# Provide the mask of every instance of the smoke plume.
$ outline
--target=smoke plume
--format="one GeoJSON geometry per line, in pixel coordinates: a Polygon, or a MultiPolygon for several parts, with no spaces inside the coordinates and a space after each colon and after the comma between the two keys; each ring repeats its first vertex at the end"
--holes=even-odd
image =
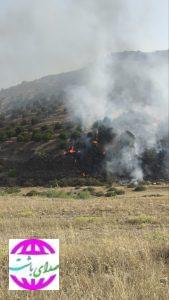
{"type": "MultiPolygon", "coordinates": [[[[107,145],[107,156],[106,169],[109,174],[122,176],[128,174],[133,181],[140,181],[144,178],[140,157],[145,150],[153,148],[159,151],[162,146],[160,141],[167,136],[168,124],[168,68],[167,59],[160,56],[159,52],[148,54],[144,54],[140,52],[134,52],[130,51],[104,56],[100,56],[86,71],[87,84],[79,87],[72,87],[68,92],[68,105],[74,119],[79,120],[84,128],[89,130],[96,121],[100,121],[109,120],[109,125],[117,135],[116,140],[107,145]]],[[[130,34],[124,30],[127,9],[121,1],[111,1],[112,8],[107,12],[114,11],[113,18],[111,19],[112,15],[100,9],[102,15],[97,15],[101,28],[98,49],[99,53],[107,52],[109,48],[107,45],[113,41],[117,48],[125,44],[125,49],[130,49],[131,45],[139,43],[136,35],[134,41],[130,34]],[[111,25],[114,30],[110,33],[109,28],[111,25]],[[116,30],[119,24],[122,30],[116,30]]],[[[128,24],[132,23],[132,15],[128,5],[127,16],[129,17],[128,24]]],[[[140,19],[142,14],[140,12],[140,19]]]]}
{"type": "Polygon", "coordinates": [[[168,0],[158,1],[160,0],[95,0],[37,0],[0,0],[0,63],[1,67],[0,82],[0,87],[4,88],[26,80],[30,80],[51,74],[56,74],[74,69],[80,68],[101,55],[105,55],[111,51],[134,50],[139,50],[148,51],[167,48],[167,38],[168,34],[167,29],[168,22],[167,15],[167,6],[168,0]]]}

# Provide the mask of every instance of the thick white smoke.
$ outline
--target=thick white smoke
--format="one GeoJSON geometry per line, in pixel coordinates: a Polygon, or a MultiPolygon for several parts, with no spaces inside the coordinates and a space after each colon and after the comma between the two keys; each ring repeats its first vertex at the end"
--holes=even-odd
{"type": "MultiPolygon", "coordinates": [[[[113,144],[108,146],[109,152],[112,152],[111,160],[107,161],[107,170],[109,173],[121,175],[128,173],[133,180],[139,181],[143,179],[143,174],[138,156],[147,148],[158,147],[158,137],[160,128],[163,122],[163,128],[168,128],[167,119],[168,121],[168,70],[167,57],[160,56],[158,52],[154,53],[144,54],[140,52],[123,52],[125,53],[113,54],[98,58],[86,71],[87,84],[77,88],[73,87],[68,92],[68,104],[74,118],[81,120],[83,127],[88,129],[92,126],[94,122],[108,118],[111,120],[111,125],[116,132],[119,138],[127,131],[131,132],[135,138],[132,148],[127,142],[125,147],[120,147],[113,144]]],[[[132,43],[137,43],[137,37],[135,37],[135,41],[124,31],[117,33],[115,28],[110,36],[110,30],[107,30],[109,16],[104,15],[104,18],[100,18],[101,29],[102,27],[100,42],[100,52],[106,52],[107,46],[107,41],[113,40],[117,48],[125,41],[127,49],[131,47],[132,43]]],[[[124,14],[124,9],[120,10],[120,7],[124,8],[119,1],[113,1],[115,10],[118,6],[117,15],[113,14],[113,22],[111,21],[115,26],[121,22],[124,14]]],[[[129,19],[132,12],[128,11],[129,19]]],[[[166,134],[161,131],[161,137],[166,134]]],[[[122,22],[122,29],[124,24],[122,22]]],[[[166,50],[166,56],[168,55],[166,50]]]]}
{"type": "Polygon", "coordinates": [[[54,74],[80,68],[97,57],[110,51],[135,50],[139,49],[148,51],[167,48],[167,27],[168,23],[167,14],[167,10],[168,0],[159,1],[157,0],[84,0],[0,0],[0,63],[1,67],[0,80],[0,88],[4,88],[26,80],[32,80],[50,74],[54,74]]]}
{"type": "Polygon", "coordinates": [[[80,119],[84,127],[89,129],[96,121],[108,118],[111,120],[111,125],[120,138],[123,133],[127,131],[131,132],[135,138],[134,146],[130,147],[127,143],[125,147],[117,148],[114,144],[109,146],[113,154],[111,160],[107,164],[107,169],[109,173],[121,175],[127,171],[134,180],[142,180],[143,176],[142,170],[138,159],[137,158],[146,148],[159,147],[158,143],[159,139],[166,135],[168,126],[168,102],[167,97],[168,85],[167,81],[168,77],[168,69],[167,60],[162,57],[160,60],[158,57],[158,53],[154,53],[145,55],[140,53],[134,53],[123,53],[103,58],[90,68],[86,75],[88,79],[88,85],[76,88],[72,88],[69,92],[69,102],[73,116],[80,119]]]}

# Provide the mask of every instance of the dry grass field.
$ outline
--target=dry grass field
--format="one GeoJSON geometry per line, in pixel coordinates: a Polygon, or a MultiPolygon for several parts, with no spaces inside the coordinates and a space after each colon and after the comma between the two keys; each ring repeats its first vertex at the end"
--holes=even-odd
{"type": "MultiPolygon", "coordinates": [[[[31,190],[25,187],[18,193],[7,194],[1,191],[0,198],[0,300],[24,300],[28,299],[39,300],[72,299],[70,300],[83,299],[88,300],[92,299],[139,300],[165,300],[169,299],[169,191],[166,183],[147,186],[145,191],[135,192],[132,187],[118,187],[125,190],[125,194],[109,197],[91,197],[87,199],[50,197],[37,195],[28,197],[24,195],[31,190]],[[40,291],[36,292],[18,291],[8,291],[8,238],[27,238],[29,237],[50,238],[60,238],[60,291],[40,291]]],[[[96,190],[102,190],[107,189],[99,186],[96,190]]],[[[43,187],[34,190],[44,191],[43,187]]],[[[62,191],[70,190],[74,191],[73,187],[62,191]]]]}

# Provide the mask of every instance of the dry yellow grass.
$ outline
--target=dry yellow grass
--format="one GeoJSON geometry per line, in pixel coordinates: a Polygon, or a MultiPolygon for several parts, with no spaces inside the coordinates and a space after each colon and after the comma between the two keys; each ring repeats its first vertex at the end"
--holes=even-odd
{"type": "Polygon", "coordinates": [[[94,198],[83,200],[37,197],[27,197],[23,195],[31,189],[22,189],[20,194],[0,196],[0,295],[0,299],[5,300],[26,299],[41,300],[70,299],[74,300],[79,299],[89,299],[146,300],[169,299],[169,202],[168,185],[150,185],[145,192],[135,192],[125,186],[125,194],[110,198],[94,198]],[[29,237],[50,238],[60,238],[60,291],[17,292],[8,290],[8,238],[27,238],[29,237]]]}

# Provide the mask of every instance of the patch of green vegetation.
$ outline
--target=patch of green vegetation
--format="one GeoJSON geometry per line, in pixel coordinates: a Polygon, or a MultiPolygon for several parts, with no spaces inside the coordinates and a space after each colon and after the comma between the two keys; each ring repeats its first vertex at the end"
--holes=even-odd
{"type": "Polygon", "coordinates": [[[53,132],[51,130],[47,130],[49,131],[44,132],[42,136],[42,140],[45,142],[46,142],[50,141],[53,137],[53,132]]]}
{"type": "Polygon", "coordinates": [[[29,132],[23,132],[19,134],[17,138],[17,142],[22,142],[26,143],[31,141],[31,136],[29,132]]]}
{"type": "Polygon", "coordinates": [[[0,190],[0,196],[5,196],[5,194],[4,190],[0,190]]]}
{"type": "Polygon", "coordinates": [[[67,192],[62,190],[52,189],[48,189],[48,190],[41,192],[40,192],[33,190],[27,193],[25,196],[32,197],[37,196],[41,197],[54,198],[66,198],[83,199],[87,199],[91,197],[91,194],[87,191],[82,191],[77,194],[74,194],[70,192],[67,192]]]}
{"type": "Polygon", "coordinates": [[[42,139],[42,134],[40,130],[38,129],[34,129],[32,135],[32,140],[35,142],[40,142],[42,139]]]}
{"type": "Polygon", "coordinates": [[[76,199],[83,199],[83,200],[91,198],[91,193],[90,192],[86,190],[87,191],[80,191],[79,194],[78,192],[76,196],[73,197],[76,199]]]}
{"type": "Polygon", "coordinates": [[[73,196],[72,197],[71,193],[60,190],[50,190],[49,188],[49,190],[39,193],[40,196],[43,196],[49,198],[72,198],[73,196]]]}
{"type": "Polygon", "coordinates": [[[117,195],[115,191],[109,191],[104,195],[107,197],[115,197],[117,195]]]}
{"type": "Polygon", "coordinates": [[[35,190],[32,190],[28,192],[25,196],[30,197],[38,196],[39,194],[39,192],[35,190]]]}
{"type": "Polygon", "coordinates": [[[5,193],[10,194],[17,194],[21,192],[19,191],[21,191],[19,187],[10,187],[5,189],[5,193]]]}
{"type": "Polygon", "coordinates": [[[19,211],[18,214],[19,217],[27,217],[25,218],[29,217],[28,218],[33,216],[34,214],[34,212],[30,210],[21,210],[23,211],[19,211]]]}
{"type": "Polygon", "coordinates": [[[156,224],[157,222],[156,218],[154,216],[146,215],[142,214],[144,215],[142,215],[131,217],[127,220],[127,223],[134,225],[145,224],[145,223],[156,224]]]}
{"type": "Polygon", "coordinates": [[[137,192],[146,191],[146,187],[143,186],[143,185],[139,185],[133,190],[137,192]]]}
{"type": "Polygon", "coordinates": [[[5,188],[0,190],[0,196],[3,196],[11,194],[16,194],[20,193],[20,189],[17,187],[8,187],[10,188],[5,188]]]}
{"type": "Polygon", "coordinates": [[[125,193],[125,191],[121,189],[117,189],[117,188],[112,187],[108,189],[107,191],[108,192],[106,193],[113,192],[117,195],[124,195],[125,193]]]}

